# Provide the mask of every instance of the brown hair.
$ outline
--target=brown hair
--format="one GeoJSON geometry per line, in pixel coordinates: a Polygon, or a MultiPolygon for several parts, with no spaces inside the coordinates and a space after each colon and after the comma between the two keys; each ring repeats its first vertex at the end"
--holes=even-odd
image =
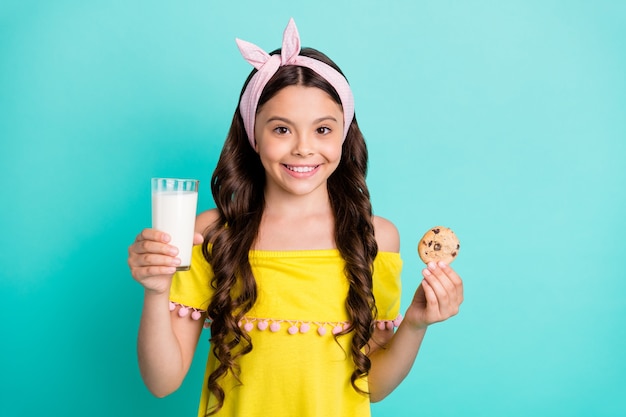
{"type": "MultiPolygon", "coordinates": [[[[248,254],[256,239],[264,208],[265,173],[259,157],[248,141],[238,107],[212,178],[211,187],[219,215],[218,220],[206,230],[202,253],[213,268],[214,277],[210,284],[215,290],[207,312],[212,321],[210,342],[212,351],[220,365],[209,375],[208,388],[217,400],[217,407],[209,414],[214,414],[223,406],[225,394],[219,383],[220,378],[230,371],[236,376],[240,373],[235,359],[252,351],[251,337],[239,327],[238,323],[254,304],[257,296],[256,282],[249,263],[248,254]]],[[[377,312],[372,287],[372,266],[378,250],[374,235],[371,203],[366,181],[368,153],[365,142],[355,117],[350,125],[347,136],[343,144],[341,162],[328,180],[328,191],[335,222],[334,238],[338,250],[345,261],[345,273],[350,286],[345,304],[351,323],[351,327],[338,335],[352,334],[351,353],[355,366],[351,381],[356,391],[366,393],[355,384],[357,380],[367,375],[371,365],[369,359],[361,350],[371,337],[377,312]]],[[[328,82],[309,68],[296,66],[282,66],[268,82],[259,100],[257,111],[282,88],[292,85],[301,85],[320,88],[341,105],[340,98],[328,82]]],[[[300,54],[319,60],[342,72],[331,60],[319,51],[303,47],[300,54]]],[[[242,92],[257,70],[253,70],[243,87],[242,92]]]]}

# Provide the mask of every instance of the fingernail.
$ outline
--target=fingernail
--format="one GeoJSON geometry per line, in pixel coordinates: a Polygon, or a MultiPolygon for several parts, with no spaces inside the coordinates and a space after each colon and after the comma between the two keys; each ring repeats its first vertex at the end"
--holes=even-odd
{"type": "Polygon", "coordinates": [[[435,270],[436,268],[436,264],[435,262],[432,262],[428,263],[428,268],[432,270],[435,270]]]}
{"type": "Polygon", "coordinates": [[[423,274],[427,276],[431,276],[433,274],[429,271],[431,270],[425,269],[423,270],[423,274]]]}
{"type": "Polygon", "coordinates": [[[177,266],[180,265],[181,261],[179,258],[175,258],[172,260],[172,264],[177,266]]]}
{"type": "Polygon", "coordinates": [[[170,241],[171,239],[172,238],[168,235],[170,234],[164,233],[162,236],[162,241],[166,243],[170,241]]]}
{"type": "Polygon", "coordinates": [[[173,247],[169,249],[168,252],[170,255],[175,256],[178,254],[178,249],[174,247],[173,247]]]}
{"type": "Polygon", "coordinates": [[[439,267],[443,268],[447,267],[447,264],[445,262],[441,261],[438,263],[439,267]]]}

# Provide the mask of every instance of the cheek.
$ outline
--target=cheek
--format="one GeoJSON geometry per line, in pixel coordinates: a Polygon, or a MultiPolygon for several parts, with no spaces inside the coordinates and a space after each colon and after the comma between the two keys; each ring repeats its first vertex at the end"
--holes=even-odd
{"type": "Polygon", "coordinates": [[[258,147],[257,145],[257,151],[262,162],[263,166],[267,168],[270,165],[280,160],[282,155],[281,151],[278,146],[264,146],[258,147]]]}
{"type": "Polygon", "coordinates": [[[325,155],[326,155],[328,160],[337,162],[337,164],[340,160],[342,155],[342,148],[341,144],[337,145],[338,144],[334,144],[326,147],[324,151],[325,155]]]}

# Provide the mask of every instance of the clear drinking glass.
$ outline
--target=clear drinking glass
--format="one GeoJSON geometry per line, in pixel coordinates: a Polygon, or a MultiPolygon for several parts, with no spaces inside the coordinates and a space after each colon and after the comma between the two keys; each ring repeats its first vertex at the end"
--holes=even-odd
{"type": "Polygon", "coordinates": [[[178,257],[182,263],[175,269],[179,271],[189,270],[190,266],[197,208],[198,190],[199,181],[192,179],[162,178],[152,178],[152,227],[171,236],[170,244],[178,248],[178,257]]]}

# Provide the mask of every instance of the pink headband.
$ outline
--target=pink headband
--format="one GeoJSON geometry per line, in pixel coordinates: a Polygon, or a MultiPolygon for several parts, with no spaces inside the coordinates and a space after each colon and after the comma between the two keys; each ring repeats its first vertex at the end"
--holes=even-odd
{"type": "Polygon", "coordinates": [[[263,90],[268,82],[281,66],[294,65],[310,68],[330,83],[339,96],[342,104],[344,116],[344,130],[343,135],[344,141],[354,115],[354,100],[349,84],[343,75],[328,65],[315,59],[299,55],[300,49],[300,38],[294,20],[290,19],[283,35],[281,54],[270,55],[254,44],[238,39],[236,41],[240,51],[244,58],[258,70],[251,79],[242,96],[239,108],[242,116],[246,132],[251,145],[255,146],[254,132],[255,118],[259,99],[263,90]]]}

